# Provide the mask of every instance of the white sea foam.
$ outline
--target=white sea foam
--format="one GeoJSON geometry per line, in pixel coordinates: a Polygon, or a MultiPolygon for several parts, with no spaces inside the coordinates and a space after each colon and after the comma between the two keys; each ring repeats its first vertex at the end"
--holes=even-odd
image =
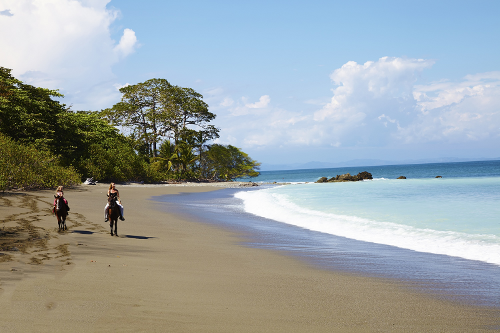
{"type": "Polygon", "coordinates": [[[442,231],[430,229],[420,229],[415,227],[389,222],[380,222],[352,216],[333,214],[304,208],[287,200],[286,196],[267,190],[245,191],[236,193],[236,197],[243,200],[244,210],[249,213],[266,218],[311,230],[357,240],[382,244],[423,252],[459,257],[472,260],[478,260],[500,266],[500,237],[493,235],[470,234],[453,231],[442,231]]]}

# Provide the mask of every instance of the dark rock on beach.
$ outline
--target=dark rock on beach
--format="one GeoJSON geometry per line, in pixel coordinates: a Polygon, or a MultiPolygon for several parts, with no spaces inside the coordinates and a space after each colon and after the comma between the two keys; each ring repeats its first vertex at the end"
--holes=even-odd
{"type": "Polygon", "coordinates": [[[240,183],[240,186],[248,187],[259,186],[259,184],[253,182],[249,182],[247,183],[240,183]]]}

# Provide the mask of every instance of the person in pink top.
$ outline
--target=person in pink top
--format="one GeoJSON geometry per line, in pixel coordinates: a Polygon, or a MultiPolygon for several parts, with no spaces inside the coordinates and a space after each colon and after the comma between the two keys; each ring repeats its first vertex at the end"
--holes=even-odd
{"type": "Polygon", "coordinates": [[[56,193],[54,196],[54,206],[53,211],[55,211],[57,200],[58,199],[62,199],[64,202],[67,208],[67,211],[69,211],[68,201],[64,198],[63,186],[59,186],[56,191],[56,193]]]}

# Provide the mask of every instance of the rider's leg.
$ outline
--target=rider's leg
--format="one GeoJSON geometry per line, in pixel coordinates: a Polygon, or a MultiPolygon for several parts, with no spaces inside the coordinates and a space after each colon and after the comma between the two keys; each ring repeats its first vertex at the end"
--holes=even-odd
{"type": "Polygon", "coordinates": [[[105,209],[104,207],[105,222],[108,222],[109,221],[108,214],[108,210],[109,204],[106,204],[105,209]]]}
{"type": "Polygon", "coordinates": [[[120,204],[117,205],[120,207],[120,220],[124,221],[125,220],[123,216],[123,213],[124,209],[122,205],[120,204]]]}

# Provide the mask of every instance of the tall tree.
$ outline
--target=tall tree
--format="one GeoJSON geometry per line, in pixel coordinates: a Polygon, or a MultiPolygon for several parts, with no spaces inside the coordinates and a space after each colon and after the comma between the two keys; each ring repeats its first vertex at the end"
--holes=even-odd
{"type": "Polygon", "coordinates": [[[122,100],[109,109],[103,110],[101,114],[114,124],[132,128],[135,138],[145,143],[148,148],[147,152],[150,157],[158,157],[157,148],[162,139],[172,139],[175,145],[181,141],[185,141],[187,136],[199,136],[198,133],[202,133],[201,137],[207,140],[218,137],[218,128],[208,124],[216,115],[208,111],[208,105],[202,100],[203,96],[192,89],[173,86],[165,79],[151,79],[141,83],[121,88],[122,100]]]}
{"type": "Polygon", "coordinates": [[[214,119],[216,115],[208,111],[208,105],[202,100],[203,96],[190,88],[184,88],[177,86],[172,86],[169,93],[164,96],[164,102],[168,107],[168,113],[166,126],[170,132],[170,136],[176,143],[181,140],[185,140],[187,136],[193,135],[197,136],[196,132],[203,131],[205,139],[213,139],[218,137],[218,129],[208,123],[214,119]]]}
{"type": "Polygon", "coordinates": [[[172,86],[167,80],[154,78],[135,85],[128,85],[119,89],[122,94],[122,100],[110,109],[103,110],[102,115],[108,119],[112,124],[125,126],[133,129],[135,137],[146,144],[148,156],[157,157],[157,146],[160,139],[165,133],[165,125],[167,114],[167,106],[165,103],[165,95],[168,95],[172,86]]]}

